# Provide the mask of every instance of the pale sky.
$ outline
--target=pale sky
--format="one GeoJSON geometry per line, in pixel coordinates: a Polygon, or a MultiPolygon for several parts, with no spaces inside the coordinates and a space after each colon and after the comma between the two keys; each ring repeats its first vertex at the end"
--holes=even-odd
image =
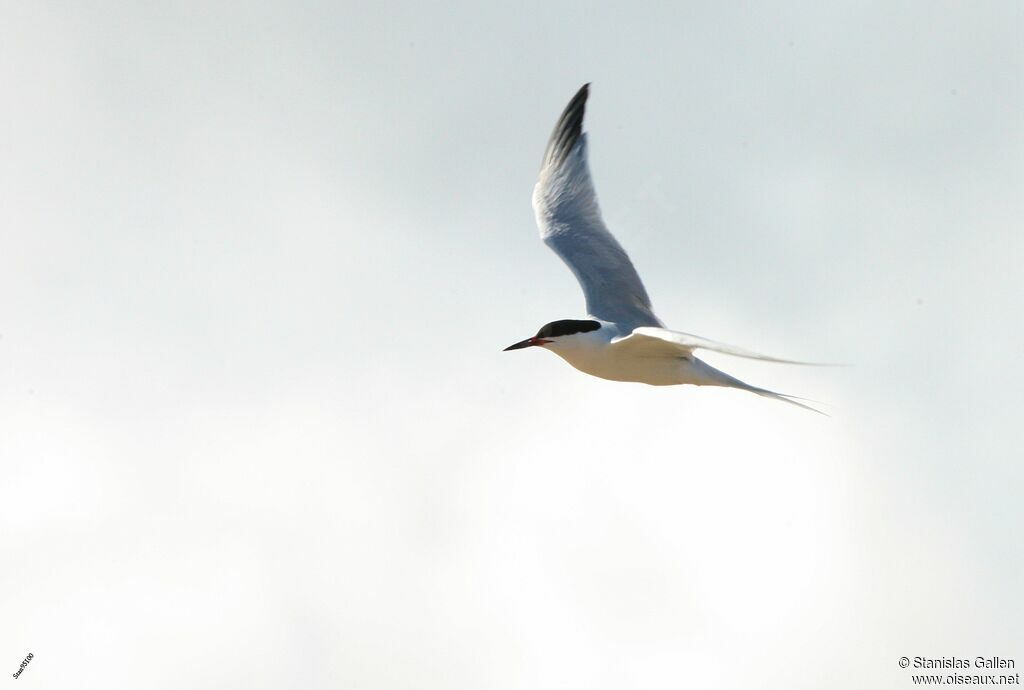
{"type": "Polygon", "coordinates": [[[1017,2],[670,3],[71,3],[10,1],[0,5],[0,295],[0,673],[13,674],[30,651],[18,688],[335,688],[377,690],[894,689],[914,687],[900,656],[1024,658],[1024,456],[1024,236],[1024,6],[1017,2]],[[588,378],[545,351],[501,352],[551,320],[585,315],[574,277],[538,239],[529,200],[546,139],[565,102],[588,80],[591,167],[607,223],[631,255],[668,326],[782,357],[849,363],[845,368],[797,368],[708,356],[715,365],[754,384],[826,402],[829,418],[737,391],[621,384],[588,378]]]}

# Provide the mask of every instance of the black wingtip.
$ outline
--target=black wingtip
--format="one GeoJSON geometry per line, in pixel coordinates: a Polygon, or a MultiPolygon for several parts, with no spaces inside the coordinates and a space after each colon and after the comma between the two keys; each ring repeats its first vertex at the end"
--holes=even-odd
{"type": "Polygon", "coordinates": [[[545,153],[544,166],[559,166],[570,153],[581,135],[586,103],[591,83],[587,82],[576,93],[565,108],[556,125],[549,140],[545,153]]]}

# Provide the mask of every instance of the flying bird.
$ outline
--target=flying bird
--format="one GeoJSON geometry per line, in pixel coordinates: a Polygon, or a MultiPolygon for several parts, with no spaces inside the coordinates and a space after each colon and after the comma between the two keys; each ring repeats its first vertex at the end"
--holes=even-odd
{"type": "Polygon", "coordinates": [[[590,84],[585,84],[568,103],[547,143],[539,178],[533,193],[533,207],[542,240],[568,265],[583,289],[588,317],[584,319],[561,319],[545,324],[535,335],[507,347],[505,351],[534,347],[550,350],[577,369],[593,376],[614,381],[637,382],[658,386],[685,384],[736,388],[819,412],[787,395],[752,386],[713,367],[696,357],[693,351],[701,349],[764,361],[797,364],[803,363],[780,359],[666,328],[653,311],[650,299],[628,255],[603,223],[589,169],[587,153],[587,135],[581,131],[590,84]]]}

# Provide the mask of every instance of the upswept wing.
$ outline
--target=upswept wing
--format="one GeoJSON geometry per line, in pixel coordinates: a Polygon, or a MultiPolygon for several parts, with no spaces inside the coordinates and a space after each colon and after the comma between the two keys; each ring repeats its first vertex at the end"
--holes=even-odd
{"type": "Polygon", "coordinates": [[[586,135],[581,131],[589,88],[588,83],[580,89],[567,106],[555,127],[547,146],[540,175],[533,194],[533,204],[542,239],[572,270],[584,293],[588,314],[594,318],[619,324],[625,333],[642,326],[663,326],[654,314],[649,297],[627,254],[609,231],[602,220],[588,165],[586,135]]]}

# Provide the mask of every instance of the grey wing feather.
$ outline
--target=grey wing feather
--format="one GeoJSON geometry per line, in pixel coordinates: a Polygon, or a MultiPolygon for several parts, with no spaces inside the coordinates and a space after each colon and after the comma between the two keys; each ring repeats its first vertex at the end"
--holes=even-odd
{"type": "Polygon", "coordinates": [[[586,83],[567,106],[555,127],[547,146],[540,175],[534,191],[533,204],[542,239],[572,270],[583,290],[588,314],[594,318],[619,324],[626,333],[639,326],[663,326],[653,312],[650,299],[626,252],[609,231],[602,220],[587,161],[587,142],[582,126],[589,87],[586,83]]]}

